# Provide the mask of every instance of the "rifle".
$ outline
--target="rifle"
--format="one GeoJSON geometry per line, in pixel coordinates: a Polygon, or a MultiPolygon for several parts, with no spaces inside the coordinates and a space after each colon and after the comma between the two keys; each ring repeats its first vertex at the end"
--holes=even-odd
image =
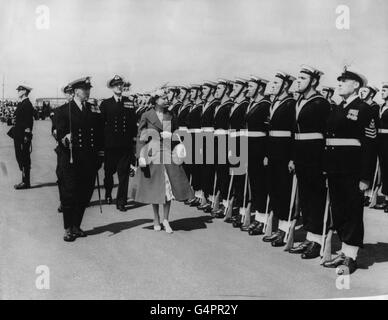
{"type": "Polygon", "coordinates": [[[251,192],[249,179],[248,172],[246,172],[246,182],[247,188],[245,185],[244,200],[244,214],[242,217],[242,227],[246,227],[245,228],[249,226],[251,222],[251,201],[249,201],[247,206],[245,208],[246,202],[246,189],[248,188],[249,200],[251,200],[251,192]]]}
{"type": "Polygon", "coordinates": [[[272,213],[272,210],[270,214],[268,214],[269,209],[269,205],[270,199],[269,194],[267,195],[266,210],[266,221],[263,228],[263,233],[264,231],[265,236],[270,236],[272,233],[273,211],[272,213]]]}
{"type": "Polygon", "coordinates": [[[331,260],[331,242],[333,231],[332,229],[333,225],[333,220],[331,216],[329,189],[328,184],[327,183],[327,192],[324,217],[324,221],[322,236],[321,247],[320,256],[322,257],[320,262],[321,266],[324,262],[331,260]],[[329,218],[330,215],[330,226],[328,232],[326,236],[327,224],[329,218]]]}
{"type": "Polygon", "coordinates": [[[378,191],[380,187],[380,182],[378,181],[380,169],[379,171],[379,159],[377,158],[376,168],[375,171],[372,189],[371,190],[372,192],[370,201],[369,208],[373,208],[376,205],[377,201],[378,191]]]}
{"type": "Polygon", "coordinates": [[[247,183],[248,179],[247,168],[245,172],[244,187],[244,191],[243,206],[240,210],[241,217],[240,221],[237,221],[233,222],[233,227],[240,227],[242,224],[244,220],[245,216],[246,197],[247,189],[247,183]]]}
{"type": "Polygon", "coordinates": [[[291,224],[291,219],[294,207],[295,199],[296,201],[297,185],[297,180],[296,175],[294,172],[293,177],[292,186],[290,204],[289,210],[289,214],[287,226],[288,226],[285,236],[285,242],[288,244],[284,250],[286,251],[290,249],[289,245],[291,244],[291,248],[292,246],[291,241],[293,244],[294,231],[296,223],[296,218],[294,219],[295,223],[293,223],[294,228],[292,232],[292,239],[288,239],[290,238],[291,224]]]}
{"type": "Polygon", "coordinates": [[[214,182],[213,189],[213,198],[212,209],[215,210],[216,204],[216,192],[217,176],[217,172],[215,172],[214,182]]]}
{"type": "Polygon", "coordinates": [[[224,221],[226,221],[230,219],[232,215],[232,210],[234,198],[233,196],[231,200],[229,200],[233,183],[234,173],[232,169],[232,172],[229,184],[227,200],[227,205],[225,208],[225,217],[224,221]]]}
{"type": "Polygon", "coordinates": [[[295,213],[294,218],[291,223],[289,234],[284,251],[288,251],[293,247],[294,241],[294,235],[297,222],[300,216],[300,207],[299,190],[300,189],[296,188],[295,203],[295,213]]]}

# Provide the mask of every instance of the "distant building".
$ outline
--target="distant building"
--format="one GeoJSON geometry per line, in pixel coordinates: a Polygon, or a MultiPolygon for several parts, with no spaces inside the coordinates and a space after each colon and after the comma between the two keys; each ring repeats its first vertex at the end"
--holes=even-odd
{"type": "Polygon", "coordinates": [[[39,108],[43,108],[43,106],[47,106],[47,105],[52,109],[57,108],[57,107],[62,105],[67,102],[67,99],[63,97],[64,98],[37,98],[36,100],[35,107],[41,109],[39,108]]]}

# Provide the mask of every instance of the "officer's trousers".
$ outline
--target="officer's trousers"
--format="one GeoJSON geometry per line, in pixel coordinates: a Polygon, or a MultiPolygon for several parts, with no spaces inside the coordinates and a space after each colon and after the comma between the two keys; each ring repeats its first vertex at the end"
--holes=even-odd
{"type": "Polygon", "coordinates": [[[332,216],[333,220],[333,229],[336,230],[341,241],[349,245],[361,247],[363,246],[364,229],[363,218],[363,192],[360,191],[359,186],[359,179],[356,174],[343,174],[329,173],[328,177],[332,216]]]}
{"type": "Polygon", "coordinates": [[[85,209],[88,205],[93,194],[99,162],[97,154],[92,152],[79,154],[75,152],[73,154],[73,163],[70,165],[70,160],[69,151],[61,149],[58,153],[58,176],[61,183],[62,197],[61,195],[64,223],[64,228],[67,229],[71,227],[80,227],[85,209]]]}
{"type": "Polygon", "coordinates": [[[105,160],[104,167],[105,173],[104,184],[106,195],[111,195],[113,187],[113,176],[117,171],[119,184],[118,187],[116,200],[117,204],[125,205],[127,201],[128,193],[128,189],[130,169],[130,165],[133,161],[134,156],[131,149],[119,148],[105,149],[105,160]]]}

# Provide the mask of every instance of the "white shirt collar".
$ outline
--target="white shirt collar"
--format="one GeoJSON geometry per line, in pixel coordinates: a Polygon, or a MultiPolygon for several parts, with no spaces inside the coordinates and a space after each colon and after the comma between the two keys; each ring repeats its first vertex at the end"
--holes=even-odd
{"type": "Polygon", "coordinates": [[[113,96],[116,102],[117,103],[120,98],[122,102],[122,98],[124,97],[120,96],[122,97],[118,97],[118,96],[114,94],[113,96]]]}
{"type": "Polygon", "coordinates": [[[83,107],[82,103],[79,99],[78,97],[74,97],[74,99],[73,99],[76,104],[81,111],[82,111],[83,107]]]}
{"type": "Polygon", "coordinates": [[[357,98],[359,97],[357,96],[359,95],[355,94],[351,96],[346,99],[345,102],[344,108],[346,107],[357,98]]]}

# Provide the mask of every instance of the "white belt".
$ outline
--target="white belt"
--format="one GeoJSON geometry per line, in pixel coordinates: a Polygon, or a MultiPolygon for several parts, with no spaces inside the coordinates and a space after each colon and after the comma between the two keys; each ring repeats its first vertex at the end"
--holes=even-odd
{"type": "Polygon", "coordinates": [[[214,130],[214,128],[212,127],[203,127],[201,128],[202,132],[213,132],[214,130]]]}
{"type": "Polygon", "coordinates": [[[245,132],[245,136],[246,135],[249,137],[266,137],[267,135],[267,133],[266,132],[256,131],[249,131],[249,130],[245,132]]]}
{"type": "Polygon", "coordinates": [[[216,129],[214,132],[215,135],[224,135],[228,134],[228,130],[220,129],[216,129]]]}
{"type": "Polygon", "coordinates": [[[349,138],[327,138],[326,141],[326,145],[329,146],[361,146],[361,142],[357,139],[349,138]]]}
{"type": "Polygon", "coordinates": [[[188,128],[186,127],[179,127],[178,130],[181,131],[188,131],[188,128]]]}
{"type": "Polygon", "coordinates": [[[202,130],[198,128],[194,128],[192,129],[188,129],[188,132],[191,133],[201,133],[202,131],[202,130]]]}
{"type": "Polygon", "coordinates": [[[295,133],[295,140],[313,140],[324,139],[323,134],[319,133],[295,133]]]}
{"type": "Polygon", "coordinates": [[[378,133],[384,134],[388,134],[388,129],[378,129],[378,133]]]}
{"type": "Polygon", "coordinates": [[[243,131],[231,131],[230,129],[229,133],[230,137],[234,138],[235,137],[246,136],[246,131],[242,130],[243,131]]]}
{"type": "Polygon", "coordinates": [[[269,131],[269,136],[272,137],[291,137],[291,133],[290,131],[276,130],[272,130],[274,131],[269,131]]]}

